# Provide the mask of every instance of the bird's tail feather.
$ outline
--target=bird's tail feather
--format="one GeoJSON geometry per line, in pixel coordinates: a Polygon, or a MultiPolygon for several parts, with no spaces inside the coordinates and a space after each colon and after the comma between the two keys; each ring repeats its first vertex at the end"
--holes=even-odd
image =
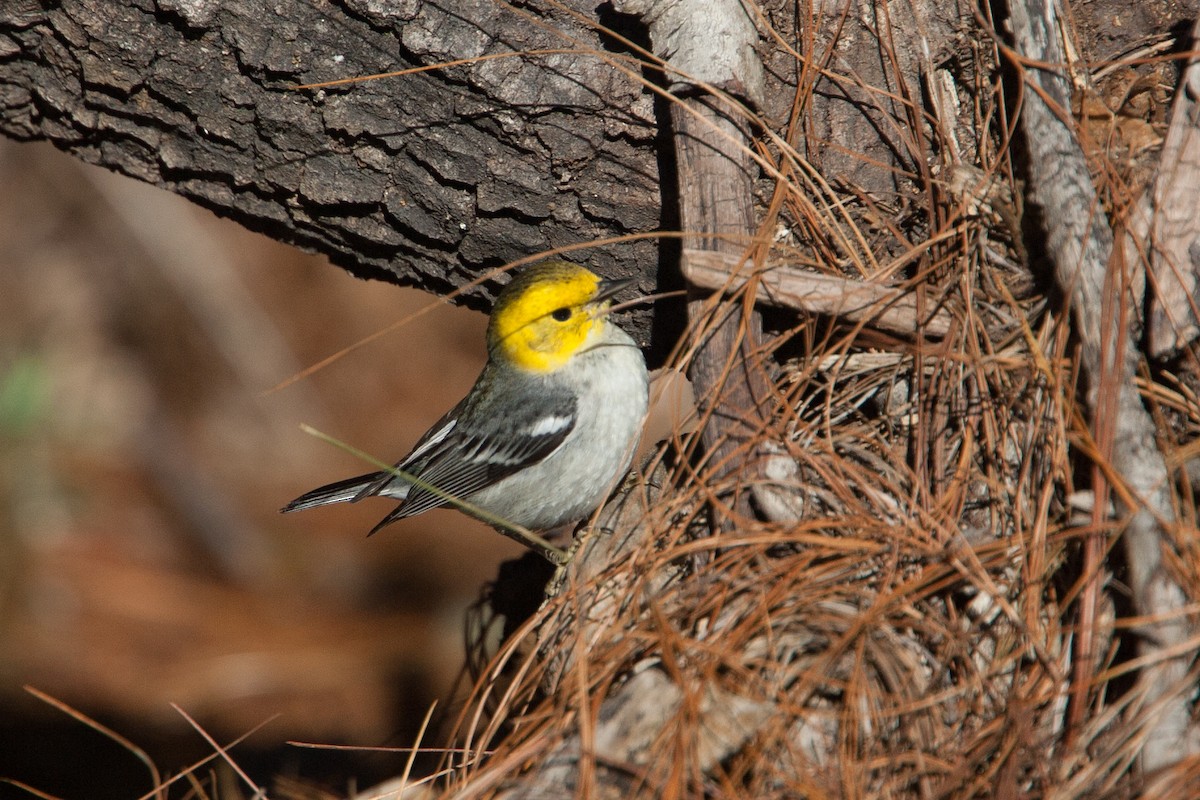
{"type": "Polygon", "coordinates": [[[328,484],[312,490],[293,500],[281,509],[281,513],[287,513],[340,502],[354,501],[362,497],[362,490],[379,480],[385,473],[377,472],[358,476],[328,484]]]}

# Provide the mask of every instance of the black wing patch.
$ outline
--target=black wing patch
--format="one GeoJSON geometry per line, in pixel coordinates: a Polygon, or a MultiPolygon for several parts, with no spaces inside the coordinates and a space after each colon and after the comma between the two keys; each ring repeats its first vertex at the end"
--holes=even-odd
{"type": "MultiPolygon", "coordinates": [[[[489,486],[518,471],[547,457],[563,443],[575,425],[574,403],[572,399],[569,409],[560,405],[554,412],[523,420],[514,420],[485,432],[456,431],[431,453],[417,474],[421,480],[454,497],[467,499],[471,494],[489,486]]],[[[450,504],[443,496],[419,486],[414,486],[405,502],[397,511],[400,518],[450,504]]]]}

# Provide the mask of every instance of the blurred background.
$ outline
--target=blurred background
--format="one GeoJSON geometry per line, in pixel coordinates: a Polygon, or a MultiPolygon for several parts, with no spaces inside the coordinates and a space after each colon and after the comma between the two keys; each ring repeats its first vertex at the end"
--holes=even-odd
{"type": "MultiPolygon", "coordinates": [[[[171,704],[176,704],[222,744],[267,722],[232,754],[260,781],[277,774],[319,781],[338,789],[402,771],[404,755],[330,753],[286,745],[288,739],[334,744],[407,746],[432,700],[452,715],[454,686],[463,662],[464,617],[502,561],[522,554],[519,545],[452,511],[433,512],[366,539],[365,532],[393,506],[383,499],[281,516],[278,507],[318,484],[367,471],[369,466],[298,429],[303,422],[391,462],[466,391],[482,364],[484,317],[411,290],[357,280],[317,257],[271,242],[164,192],[77,162],[45,145],[0,141],[0,464],[0,778],[16,779],[63,798],[136,797],[152,788],[147,771],[130,753],[25,690],[29,685],[106,724],[147,751],[163,771],[177,771],[213,750],[171,704]],[[286,389],[267,391],[304,368],[432,303],[434,310],[286,389]]],[[[0,783],[1,797],[27,795],[0,783]]]]}

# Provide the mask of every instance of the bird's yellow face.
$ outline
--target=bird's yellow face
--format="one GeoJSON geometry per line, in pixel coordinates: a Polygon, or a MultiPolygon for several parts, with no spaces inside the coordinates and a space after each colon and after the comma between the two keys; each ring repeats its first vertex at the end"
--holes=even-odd
{"type": "Polygon", "coordinates": [[[601,278],[585,268],[566,262],[546,262],[519,273],[501,292],[491,315],[488,328],[489,351],[492,355],[529,371],[550,372],[561,367],[586,344],[590,337],[606,324],[604,313],[610,304],[607,297],[600,297],[601,278]]]}

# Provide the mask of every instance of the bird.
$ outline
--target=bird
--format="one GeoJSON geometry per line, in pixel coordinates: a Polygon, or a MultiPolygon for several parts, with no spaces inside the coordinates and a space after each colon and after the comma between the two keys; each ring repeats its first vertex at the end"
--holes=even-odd
{"type": "Polygon", "coordinates": [[[551,259],[517,273],[498,295],[486,327],[487,362],[467,395],[428,430],[392,470],[377,471],[324,485],[305,493],[280,509],[284,513],[378,496],[402,501],[369,532],[368,536],[401,519],[449,504],[490,524],[561,566],[567,555],[532,532],[552,530],[586,517],[602,504],[631,464],[647,410],[649,380],[645,360],[636,342],[609,317],[613,296],[635,283],[631,280],[606,280],[579,264],[551,259]]]}

